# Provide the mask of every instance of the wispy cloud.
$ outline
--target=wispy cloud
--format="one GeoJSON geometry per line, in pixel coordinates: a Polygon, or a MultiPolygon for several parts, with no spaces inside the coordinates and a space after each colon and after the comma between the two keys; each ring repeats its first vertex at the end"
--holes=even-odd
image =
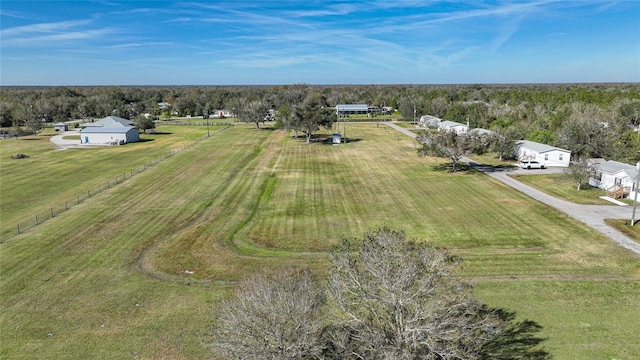
{"type": "Polygon", "coordinates": [[[20,46],[24,47],[31,46],[35,44],[44,44],[51,45],[55,43],[78,40],[83,40],[101,38],[116,31],[110,28],[104,28],[96,29],[86,28],[86,26],[92,23],[92,20],[75,20],[68,21],[34,24],[9,28],[0,31],[0,37],[2,37],[2,42],[4,46],[20,46]]]}

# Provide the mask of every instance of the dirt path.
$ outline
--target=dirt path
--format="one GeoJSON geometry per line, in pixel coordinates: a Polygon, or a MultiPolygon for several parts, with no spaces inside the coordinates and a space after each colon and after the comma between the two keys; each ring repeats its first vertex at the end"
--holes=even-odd
{"type": "MultiPolygon", "coordinates": [[[[491,177],[541,202],[550,206],[587,225],[612,239],[622,246],[640,255],[640,244],[605,223],[605,219],[630,219],[632,212],[632,206],[600,205],[585,205],[573,203],[553,197],[518,181],[508,175],[509,171],[497,171],[492,167],[476,163],[466,157],[461,160],[466,162],[491,177]]],[[[389,126],[409,136],[415,138],[417,135],[409,130],[392,123],[385,123],[389,126]]],[[[550,173],[557,169],[549,169],[550,173]]]]}

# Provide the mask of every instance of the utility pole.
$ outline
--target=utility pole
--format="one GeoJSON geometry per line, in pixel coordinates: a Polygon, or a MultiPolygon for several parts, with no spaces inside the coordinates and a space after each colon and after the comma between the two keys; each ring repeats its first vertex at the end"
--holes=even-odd
{"type": "Polygon", "coordinates": [[[635,217],[636,209],[637,205],[638,193],[640,190],[638,189],[640,182],[640,162],[639,160],[636,164],[637,173],[636,178],[634,190],[634,198],[632,214],[631,221],[631,226],[633,227],[635,223],[635,217]]]}
{"type": "Polygon", "coordinates": [[[416,121],[416,115],[417,109],[416,111],[416,106],[414,103],[413,122],[415,125],[416,121]]]}

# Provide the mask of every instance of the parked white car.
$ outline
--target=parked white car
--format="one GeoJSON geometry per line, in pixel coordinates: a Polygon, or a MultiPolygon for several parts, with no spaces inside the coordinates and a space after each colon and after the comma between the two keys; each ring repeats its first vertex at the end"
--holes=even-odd
{"type": "Polygon", "coordinates": [[[534,160],[522,160],[519,165],[521,168],[529,170],[532,169],[543,169],[545,168],[544,164],[534,160]]]}

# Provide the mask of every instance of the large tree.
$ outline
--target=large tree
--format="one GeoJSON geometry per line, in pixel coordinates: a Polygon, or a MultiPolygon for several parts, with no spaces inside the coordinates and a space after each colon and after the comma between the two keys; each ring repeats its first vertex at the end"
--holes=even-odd
{"type": "Polygon", "coordinates": [[[424,242],[408,241],[404,233],[385,228],[368,232],[362,240],[346,241],[331,255],[333,270],[330,275],[330,298],[334,306],[333,328],[329,332],[332,355],[337,358],[370,359],[474,359],[487,358],[489,354],[498,354],[506,343],[523,345],[517,351],[515,346],[508,358],[546,359],[546,352],[535,348],[541,340],[530,335],[539,330],[539,325],[528,323],[514,324],[512,314],[489,308],[474,299],[472,287],[455,274],[455,269],[462,260],[443,249],[435,248],[424,242]],[[509,334],[509,329],[521,329],[526,324],[527,331],[516,331],[519,335],[509,334]]]}
{"type": "Polygon", "coordinates": [[[463,134],[458,134],[454,131],[424,131],[415,138],[422,145],[418,150],[418,156],[426,156],[445,157],[451,159],[452,163],[451,170],[453,172],[457,171],[459,162],[465,155],[471,152],[472,147],[471,138],[463,134]]]}
{"type": "Polygon", "coordinates": [[[268,112],[268,108],[265,102],[261,100],[253,100],[249,101],[239,100],[236,110],[237,116],[239,121],[244,122],[254,123],[257,129],[261,128],[259,126],[260,122],[264,122],[267,116],[268,112]]]}
{"type": "Polygon", "coordinates": [[[586,159],[580,159],[570,163],[568,168],[565,169],[565,172],[575,181],[576,185],[576,190],[580,192],[582,185],[587,184],[592,171],[591,167],[586,159]]]}
{"type": "Polygon", "coordinates": [[[461,259],[442,249],[435,248],[426,243],[407,239],[404,233],[385,228],[369,231],[362,239],[345,240],[331,252],[331,266],[326,288],[306,272],[285,273],[274,277],[257,276],[241,284],[233,296],[219,304],[216,311],[212,346],[216,355],[222,358],[243,359],[455,359],[548,359],[548,354],[538,346],[544,340],[534,335],[542,328],[533,321],[514,321],[515,315],[502,309],[490,308],[474,299],[472,286],[455,273],[461,259]]]}
{"type": "Polygon", "coordinates": [[[495,151],[498,155],[501,162],[505,159],[515,159],[517,156],[517,150],[515,141],[521,137],[521,134],[513,127],[499,128],[498,126],[494,131],[491,137],[492,141],[491,146],[494,152],[495,151]]]}
{"type": "Polygon", "coordinates": [[[291,114],[292,118],[291,128],[297,129],[305,134],[306,139],[306,143],[309,143],[313,132],[317,131],[321,126],[327,129],[331,129],[335,120],[333,113],[327,106],[325,97],[319,92],[312,92],[314,93],[309,93],[303,102],[294,106],[291,114]]]}

